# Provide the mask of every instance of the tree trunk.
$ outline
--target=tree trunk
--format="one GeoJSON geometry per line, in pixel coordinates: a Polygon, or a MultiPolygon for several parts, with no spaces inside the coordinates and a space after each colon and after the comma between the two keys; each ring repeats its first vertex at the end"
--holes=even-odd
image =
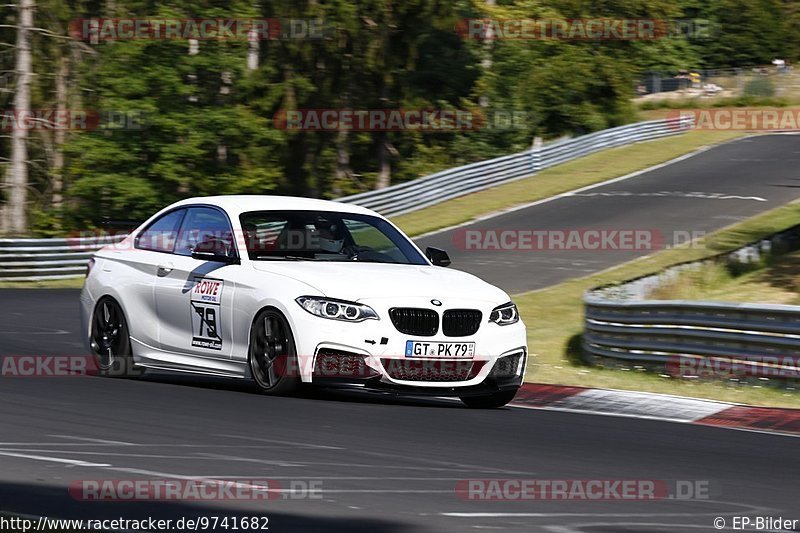
{"type": "MultiPolygon", "coordinates": [[[[379,167],[377,179],[375,185],[375,189],[382,189],[388,187],[391,183],[391,169],[389,144],[387,131],[383,131],[378,134],[378,159],[379,167]]],[[[381,90],[381,103],[385,109],[389,109],[389,93],[388,80],[384,78],[381,90]]],[[[388,63],[386,57],[389,53],[385,50],[388,48],[388,36],[384,36],[384,64],[388,63]]]]}
{"type": "Polygon", "coordinates": [[[11,160],[7,182],[8,197],[4,215],[3,228],[6,233],[17,235],[24,235],[28,229],[26,212],[28,177],[27,166],[28,155],[27,150],[28,128],[20,118],[30,115],[31,55],[30,33],[33,21],[34,0],[20,0],[19,11],[16,64],[17,80],[14,104],[15,112],[18,118],[17,123],[11,134],[11,160]]]}
{"type": "Polygon", "coordinates": [[[388,187],[391,183],[391,174],[390,153],[389,149],[388,136],[386,132],[382,132],[379,134],[378,147],[378,153],[379,169],[375,187],[375,189],[382,189],[388,187]]]}
{"type": "MultiPolygon", "coordinates": [[[[491,25],[487,25],[486,39],[483,45],[481,65],[485,77],[491,73],[493,64],[492,53],[494,42],[494,37],[491,25]]],[[[480,107],[488,107],[490,103],[488,94],[481,94],[478,99],[480,107]]],[[[485,0],[485,4],[491,8],[496,5],[496,0],[485,0]]]]}
{"type": "MultiPolygon", "coordinates": [[[[55,143],[53,160],[52,181],[52,207],[57,210],[61,208],[63,203],[63,173],[64,161],[63,146],[65,142],[66,134],[64,128],[56,128],[54,131],[54,137],[55,143]]],[[[59,59],[59,68],[56,77],[56,90],[57,108],[58,116],[66,116],[67,102],[67,80],[69,73],[69,58],[67,54],[63,54],[59,59]]]]}
{"type": "Polygon", "coordinates": [[[259,65],[259,49],[260,45],[258,33],[255,29],[251,29],[248,33],[248,42],[247,65],[247,70],[256,70],[259,65]]]}
{"type": "Polygon", "coordinates": [[[350,161],[350,152],[349,131],[345,129],[341,129],[337,133],[335,141],[336,159],[335,180],[332,193],[334,197],[338,197],[342,195],[342,186],[352,181],[354,176],[350,161]]]}

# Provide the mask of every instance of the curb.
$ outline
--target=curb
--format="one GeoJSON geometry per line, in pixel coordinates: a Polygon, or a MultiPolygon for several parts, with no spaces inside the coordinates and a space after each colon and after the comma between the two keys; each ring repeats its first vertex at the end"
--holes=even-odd
{"type": "Polygon", "coordinates": [[[707,400],[654,393],[529,383],[524,383],[510,405],[514,407],[658,420],[778,434],[789,436],[800,436],[800,409],[792,409],[757,407],[707,400]]]}

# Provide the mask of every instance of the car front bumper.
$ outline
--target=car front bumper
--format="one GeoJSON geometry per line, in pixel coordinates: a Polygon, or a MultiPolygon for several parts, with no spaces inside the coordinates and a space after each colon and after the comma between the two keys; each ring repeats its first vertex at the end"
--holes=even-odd
{"type": "Polygon", "coordinates": [[[388,314],[390,307],[413,307],[440,310],[431,307],[428,299],[408,298],[400,302],[366,301],[379,315],[379,319],[353,323],[320,318],[305,312],[293,313],[291,319],[298,356],[298,372],[303,382],[326,385],[354,383],[370,388],[386,390],[429,392],[433,394],[452,395],[485,394],[519,387],[523,379],[528,357],[526,328],[523,322],[502,326],[489,322],[488,317],[493,306],[486,303],[466,300],[448,302],[446,309],[479,309],[484,314],[480,327],[474,335],[454,337],[443,336],[441,329],[436,335],[428,337],[402,333],[395,328],[388,314]],[[470,358],[406,356],[406,341],[475,343],[475,354],[470,358]]]}

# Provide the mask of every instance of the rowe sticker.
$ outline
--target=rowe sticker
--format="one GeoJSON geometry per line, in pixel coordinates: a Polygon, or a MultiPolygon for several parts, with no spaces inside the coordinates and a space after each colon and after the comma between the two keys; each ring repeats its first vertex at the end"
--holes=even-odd
{"type": "Polygon", "coordinates": [[[222,339],[220,333],[220,311],[224,281],[205,278],[195,278],[190,301],[192,316],[192,346],[216,350],[222,350],[222,339]]]}

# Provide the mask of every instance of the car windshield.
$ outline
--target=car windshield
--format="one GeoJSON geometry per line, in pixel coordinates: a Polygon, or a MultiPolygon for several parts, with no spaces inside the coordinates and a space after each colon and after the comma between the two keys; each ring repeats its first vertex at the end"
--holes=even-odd
{"type": "Polygon", "coordinates": [[[361,214],[321,211],[259,211],[241,214],[240,218],[249,256],[253,260],[305,260],[341,262],[346,261],[424,265],[429,264],[406,237],[386,221],[378,217],[361,214]]]}

